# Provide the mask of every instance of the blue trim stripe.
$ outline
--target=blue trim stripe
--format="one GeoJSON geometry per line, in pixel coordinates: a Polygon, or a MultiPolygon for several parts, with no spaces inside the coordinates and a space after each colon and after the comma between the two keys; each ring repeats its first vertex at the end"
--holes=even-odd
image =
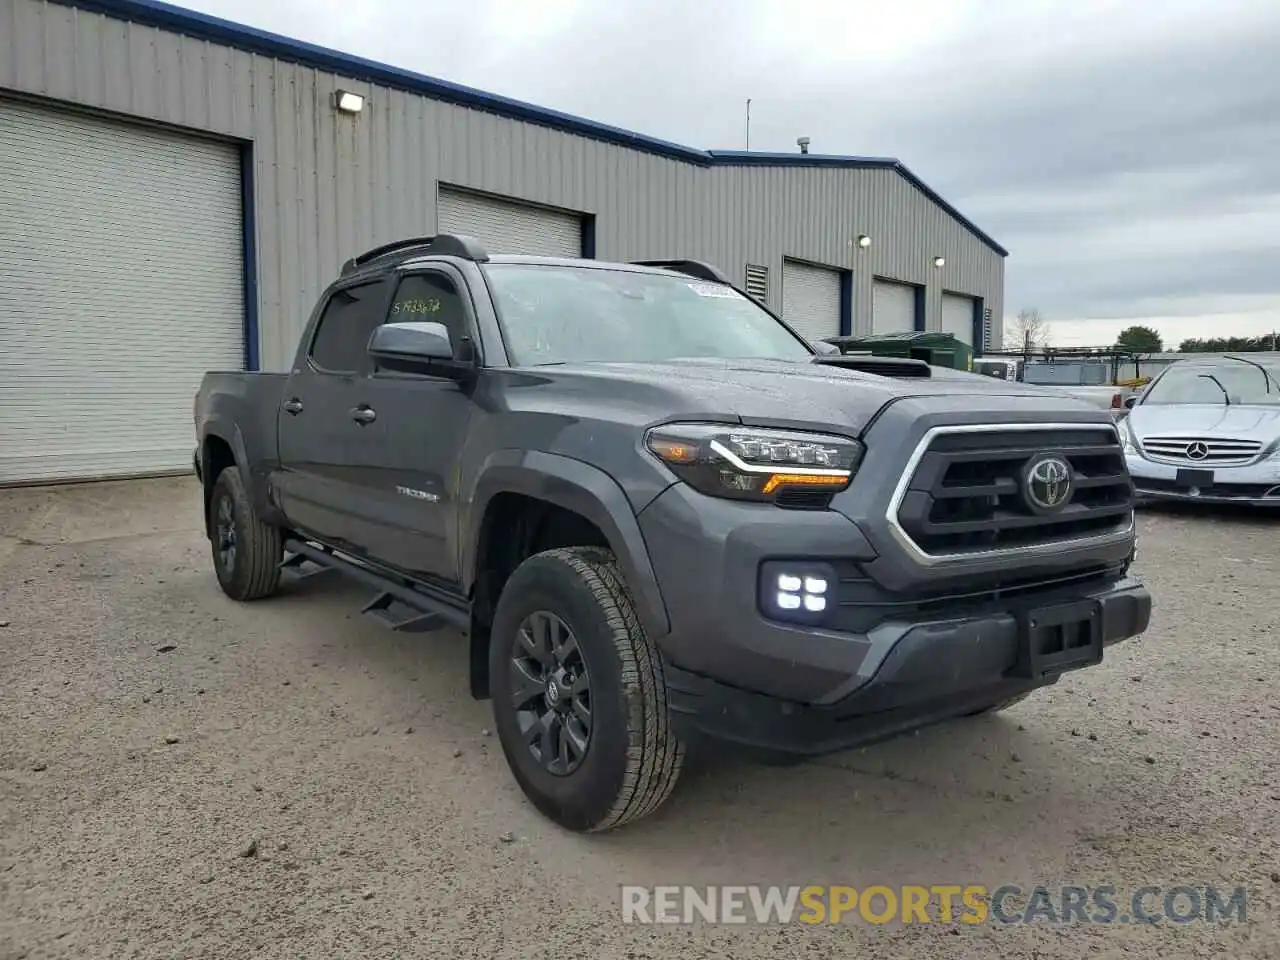
{"type": "Polygon", "coordinates": [[[852,271],[846,269],[840,271],[840,336],[851,336],[853,325],[853,304],[854,292],[852,271]]]}
{"type": "Polygon", "coordinates": [[[720,166],[817,167],[849,169],[889,169],[898,173],[997,254],[1007,256],[1009,252],[954,208],[899,161],[892,158],[746,152],[723,150],[700,150],[405,70],[154,0],[52,0],[57,3],[177,33],[360,80],[607,142],[705,167],[720,166]]]}
{"type": "Polygon", "coordinates": [[[926,287],[918,285],[912,285],[914,292],[914,330],[923,332],[927,330],[926,293],[926,287]]]}
{"type": "Polygon", "coordinates": [[[972,322],[973,332],[973,356],[978,357],[984,354],[986,347],[984,340],[985,330],[985,300],[981,297],[974,297],[973,302],[973,318],[972,322]]]}
{"type": "Polygon", "coordinates": [[[244,325],[244,362],[246,371],[256,371],[260,369],[260,357],[257,267],[255,177],[253,147],[251,143],[242,143],[240,150],[242,225],[243,291],[244,325]]]}

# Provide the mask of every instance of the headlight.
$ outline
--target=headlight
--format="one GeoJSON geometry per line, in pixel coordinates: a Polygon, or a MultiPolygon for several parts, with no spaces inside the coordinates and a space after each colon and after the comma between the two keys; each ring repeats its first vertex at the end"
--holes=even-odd
{"type": "Polygon", "coordinates": [[[863,447],[857,441],[842,437],[803,432],[709,424],[679,423],[654,428],[645,435],[646,448],[664,462],[680,479],[704,494],[738,500],[771,501],[782,490],[800,488],[831,494],[847,487],[863,455],[863,447]]]}
{"type": "Polygon", "coordinates": [[[1127,420],[1121,420],[1118,424],[1118,430],[1122,443],[1124,454],[1137,454],[1136,446],[1131,428],[1127,420]]]}

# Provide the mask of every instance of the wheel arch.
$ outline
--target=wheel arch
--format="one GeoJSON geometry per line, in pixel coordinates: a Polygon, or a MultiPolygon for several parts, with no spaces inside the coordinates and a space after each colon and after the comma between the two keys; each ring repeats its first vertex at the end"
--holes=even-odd
{"type": "Polygon", "coordinates": [[[641,621],[650,637],[659,637],[669,632],[669,619],[639,524],[626,496],[615,480],[599,468],[572,458],[535,451],[501,451],[491,456],[479,472],[475,493],[465,520],[461,568],[463,590],[470,594],[476,583],[486,514],[495,497],[504,492],[515,493],[565,509],[586,519],[603,534],[631,588],[641,621]]]}
{"type": "Polygon", "coordinates": [[[222,418],[215,418],[205,423],[199,446],[199,474],[202,484],[202,504],[206,532],[209,527],[212,494],[218,475],[225,469],[238,469],[246,489],[253,495],[253,486],[246,465],[248,461],[247,451],[243,436],[237,425],[222,418]]]}
{"type": "Polygon", "coordinates": [[[566,546],[565,538],[577,544],[606,546],[614,555],[633,598],[638,618],[649,636],[660,637],[670,631],[669,619],[639,525],[624,492],[612,477],[597,468],[578,460],[553,454],[523,451],[499,451],[490,457],[480,471],[470,508],[461,519],[463,549],[460,566],[464,593],[473,598],[473,620],[471,635],[471,686],[474,697],[488,696],[488,625],[481,612],[494,601],[501,584],[490,586],[484,580],[495,538],[513,533],[522,538],[521,547],[532,547],[539,543],[537,533],[497,528],[495,518],[514,495],[535,510],[549,512],[560,521],[573,516],[584,522],[575,536],[554,538],[545,546],[566,546]],[[600,543],[591,535],[597,532],[600,543]]]}

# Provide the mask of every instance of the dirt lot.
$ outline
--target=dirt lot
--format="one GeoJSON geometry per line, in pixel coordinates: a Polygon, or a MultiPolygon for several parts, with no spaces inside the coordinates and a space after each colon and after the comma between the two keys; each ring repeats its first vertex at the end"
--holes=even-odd
{"type": "Polygon", "coordinates": [[[198,490],[190,479],[0,492],[0,957],[361,957],[983,957],[1280,957],[1280,685],[1280,518],[1179,512],[1142,515],[1139,570],[1156,595],[1156,618],[1147,636],[1115,649],[1102,667],[1073,676],[1001,717],[970,720],[790,770],[729,766],[694,771],[658,816],[614,835],[589,839],[565,834],[538,817],[520,796],[490,735],[488,707],[466,696],[464,648],[451,637],[400,637],[358,617],[361,590],[328,581],[253,606],[238,606],[219,594],[198,529],[198,490]],[[857,919],[839,926],[656,928],[621,924],[619,884],[881,884],[1141,885],[1248,887],[1245,924],[874,926],[857,919]]]}

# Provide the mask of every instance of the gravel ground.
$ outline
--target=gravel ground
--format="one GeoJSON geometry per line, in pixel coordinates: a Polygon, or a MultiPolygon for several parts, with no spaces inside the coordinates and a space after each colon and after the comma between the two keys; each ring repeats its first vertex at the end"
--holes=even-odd
{"type": "Polygon", "coordinates": [[[618,833],[591,839],[565,834],[537,816],[518,792],[490,733],[488,707],[467,697],[464,648],[452,638],[398,636],[358,617],[359,589],[319,579],[259,605],[239,606],[219,594],[198,527],[198,489],[189,478],[0,492],[0,958],[39,957],[475,957],[724,958],[787,957],[1280,957],[1280,701],[1277,697],[1280,555],[1277,523],[1252,514],[1143,513],[1138,567],[1157,599],[1149,634],[1109,652],[1104,666],[1072,676],[1002,716],[969,720],[788,770],[732,766],[695,770],[657,816],[618,833]],[[946,884],[1247,886],[1249,919],[1245,924],[897,926],[644,927],[621,924],[619,884],[946,884]]]}

